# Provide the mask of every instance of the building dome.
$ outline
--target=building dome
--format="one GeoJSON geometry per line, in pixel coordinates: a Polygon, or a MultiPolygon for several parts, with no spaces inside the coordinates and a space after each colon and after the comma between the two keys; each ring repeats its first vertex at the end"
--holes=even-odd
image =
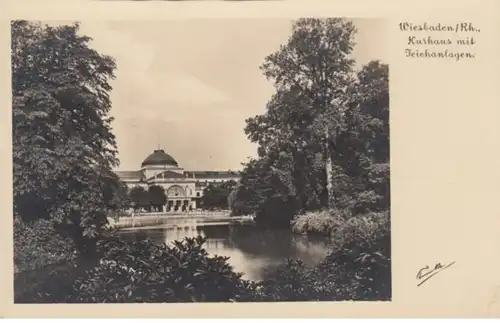
{"type": "Polygon", "coordinates": [[[167,154],[164,150],[159,149],[157,150],[153,150],[155,151],[151,154],[142,162],[141,167],[149,166],[153,165],[168,166],[173,166],[177,167],[179,165],[178,164],[173,157],[167,154]]]}

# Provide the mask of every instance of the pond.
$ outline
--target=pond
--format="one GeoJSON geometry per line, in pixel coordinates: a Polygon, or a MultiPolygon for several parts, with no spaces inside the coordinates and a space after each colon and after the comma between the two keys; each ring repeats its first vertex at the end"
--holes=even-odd
{"type": "Polygon", "coordinates": [[[285,263],[287,258],[299,259],[309,266],[317,265],[331,251],[332,246],[327,240],[315,239],[295,235],[289,230],[262,230],[250,224],[222,224],[190,219],[173,219],[157,227],[137,228],[126,229],[121,232],[124,238],[129,239],[148,238],[157,242],[169,244],[176,240],[181,240],[187,237],[195,237],[200,235],[208,239],[204,246],[209,254],[230,257],[229,261],[235,271],[243,273],[243,279],[260,280],[265,279],[267,273],[271,272],[281,264],[285,263]]]}

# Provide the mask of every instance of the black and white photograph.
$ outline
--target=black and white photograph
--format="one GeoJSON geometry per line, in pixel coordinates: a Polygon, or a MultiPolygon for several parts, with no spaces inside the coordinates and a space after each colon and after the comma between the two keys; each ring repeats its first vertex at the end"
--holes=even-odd
{"type": "Polygon", "coordinates": [[[14,303],[147,303],[347,301],[392,301],[390,189],[389,75],[386,23],[385,19],[332,17],[326,18],[306,17],[290,19],[283,18],[142,20],[11,20],[13,210],[14,224],[14,303]]]}

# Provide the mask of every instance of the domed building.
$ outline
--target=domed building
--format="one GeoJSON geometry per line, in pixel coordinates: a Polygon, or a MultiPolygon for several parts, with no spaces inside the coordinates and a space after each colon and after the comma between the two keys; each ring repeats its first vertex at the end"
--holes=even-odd
{"type": "Polygon", "coordinates": [[[156,185],[163,187],[167,196],[167,202],[164,208],[166,212],[183,211],[193,210],[197,208],[197,201],[202,197],[204,189],[211,183],[222,183],[228,181],[239,181],[241,175],[237,172],[231,171],[187,171],[180,167],[176,160],[162,149],[157,149],[147,156],[141,164],[140,170],[134,171],[118,171],[116,172],[122,181],[126,183],[129,189],[139,185],[147,190],[149,186],[156,185]]]}

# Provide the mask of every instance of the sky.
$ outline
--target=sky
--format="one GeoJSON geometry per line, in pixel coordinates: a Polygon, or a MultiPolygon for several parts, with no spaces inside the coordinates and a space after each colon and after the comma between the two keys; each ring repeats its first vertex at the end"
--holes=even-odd
{"type": "MultiPolygon", "coordinates": [[[[90,45],[99,52],[114,57],[117,65],[116,79],[112,81],[113,90],[111,94],[112,106],[111,114],[115,119],[113,127],[117,142],[120,162],[119,170],[138,170],[142,161],[155,149],[161,148],[174,157],[181,167],[187,170],[241,170],[241,163],[256,155],[256,146],[249,141],[243,131],[245,119],[265,112],[265,105],[274,92],[272,83],[266,80],[259,68],[267,55],[274,52],[286,42],[291,33],[292,20],[278,19],[193,19],[189,20],[139,21],[103,21],[97,20],[81,21],[81,33],[94,38],[90,45]]],[[[374,59],[385,61],[387,50],[384,20],[353,20],[358,30],[353,56],[359,67],[374,59]]]]}

